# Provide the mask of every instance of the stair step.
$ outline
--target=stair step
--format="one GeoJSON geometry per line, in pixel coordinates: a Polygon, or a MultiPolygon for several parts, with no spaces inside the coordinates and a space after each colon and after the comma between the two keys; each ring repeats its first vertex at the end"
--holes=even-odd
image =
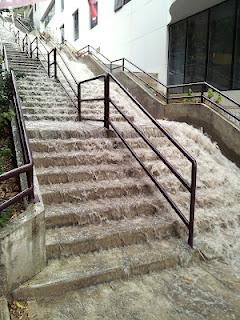
{"type": "Polygon", "coordinates": [[[47,267],[30,281],[21,286],[14,291],[13,295],[16,300],[28,300],[38,298],[43,298],[60,295],[64,292],[71,290],[75,290],[115,280],[124,279],[129,279],[129,277],[159,271],[166,269],[175,267],[178,265],[187,265],[191,262],[194,252],[177,240],[166,241],[162,240],[142,244],[134,245],[127,247],[114,249],[76,257],[72,257],[57,261],[58,260],[51,261],[48,267],[47,267]]]}
{"type": "Polygon", "coordinates": [[[50,104],[52,103],[57,104],[59,103],[64,104],[62,103],[69,104],[69,99],[66,95],[62,94],[62,96],[56,96],[48,97],[45,95],[41,95],[41,94],[37,96],[36,95],[34,96],[28,95],[27,97],[26,95],[22,96],[21,97],[23,101],[26,105],[28,103],[32,103],[32,104],[36,102],[37,103],[41,102],[50,104]]]}
{"type": "Polygon", "coordinates": [[[25,114],[24,117],[26,121],[40,121],[44,120],[57,121],[76,121],[78,120],[78,116],[73,114],[74,115],[66,114],[56,114],[52,115],[48,114],[41,114],[43,115],[38,114],[32,115],[34,114],[25,114]]]}
{"type": "Polygon", "coordinates": [[[18,84],[18,91],[20,95],[24,95],[28,96],[31,95],[38,96],[42,94],[43,95],[62,95],[66,96],[66,95],[63,91],[62,87],[59,85],[55,87],[52,87],[51,89],[47,87],[41,86],[24,87],[24,88],[18,84]]]}
{"type": "Polygon", "coordinates": [[[30,101],[26,101],[23,97],[22,105],[24,109],[40,109],[38,110],[44,109],[42,110],[46,109],[50,111],[52,108],[55,109],[59,109],[63,108],[68,110],[69,109],[75,111],[76,109],[73,104],[69,101],[67,102],[63,101],[59,102],[54,101],[52,102],[45,100],[47,101],[40,101],[36,99],[37,100],[30,101]]]}
{"type": "Polygon", "coordinates": [[[60,184],[46,185],[41,186],[41,191],[43,200],[45,204],[51,204],[56,203],[60,204],[64,202],[76,203],[80,203],[86,201],[99,199],[112,198],[119,196],[135,195],[140,193],[149,194],[154,191],[154,186],[150,180],[141,179],[133,178],[124,178],[120,180],[113,180],[110,182],[109,180],[105,180],[93,182],[80,182],[60,184]]]}
{"type": "MultiPolygon", "coordinates": [[[[61,167],[51,168],[37,168],[36,171],[38,178],[39,183],[43,185],[55,184],[62,183],[62,184],[71,182],[90,181],[96,181],[109,179],[110,181],[116,179],[120,179],[124,177],[135,177],[139,176],[143,173],[141,168],[138,164],[118,165],[107,165],[103,164],[98,166],[94,165],[65,167],[64,169],[61,167]]],[[[149,167],[152,165],[149,163],[149,167]]]]}
{"type": "Polygon", "coordinates": [[[64,115],[72,115],[77,114],[77,108],[66,106],[68,107],[50,107],[46,108],[42,107],[24,107],[26,106],[22,107],[23,113],[27,115],[42,115],[46,114],[57,115],[61,114],[64,115]]]}
{"type": "Polygon", "coordinates": [[[52,229],[47,229],[46,236],[46,247],[48,259],[58,259],[74,255],[89,254],[87,253],[103,250],[107,250],[119,247],[129,246],[135,244],[146,243],[150,241],[162,240],[176,237],[175,220],[169,221],[159,216],[150,216],[146,217],[142,216],[130,220],[110,221],[107,223],[98,225],[78,226],[71,226],[52,229]]]}
{"type": "MultiPolygon", "coordinates": [[[[36,167],[41,167],[43,168],[61,166],[93,165],[106,164],[119,164],[128,162],[132,163],[133,158],[127,149],[119,150],[119,152],[115,151],[114,153],[108,150],[96,153],[97,152],[85,152],[79,151],[56,153],[55,152],[51,153],[34,153],[34,163],[36,167]]],[[[143,148],[139,148],[138,153],[139,157],[143,160],[152,160],[157,159],[156,156],[149,151],[143,148]]]]}
{"type": "MultiPolygon", "coordinates": [[[[113,150],[125,148],[125,146],[120,139],[116,138],[88,138],[87,141],[83,138],[84,139],[71,139],[65,140],[57,139],[53,140],[53,139],[48,140],[30,139],[31,147],[32,151],[37,153],[44,152],[42,153],[57,152],[65,152],[70,151],[68,152],[77,151],[92,151],[93,149],[97,151],[102,150],[110,150],[115,151],[113,150]]],[[[139,138],[127,138],[127,142],[129,143],[131,147],[136,148],[142,148],[146,146],[143,140],[139,138]]],[[[150,138],[151,142],[156,146],[167,146],[169,141],[164,137],[159,137],[157,138],[150,138]]]]}
{"type": "Polygon", "coordinates": [[[107,221],[114,220],[116,221],[124,219],[131,219],[140,216],[154,215],[158,212],[162,211],[167,212],[166,203],[158,193],[153,195],[144,195],[144,198],[139,195],[133,196],[133,195],[122,198],[118,198],[104,199],[89,201],[86,203],[77,204],[67,203],[48,205],[45,208],[45,219],[47,228],[77,225],[81,226],[90,225],[98,225],[107,221]]]}

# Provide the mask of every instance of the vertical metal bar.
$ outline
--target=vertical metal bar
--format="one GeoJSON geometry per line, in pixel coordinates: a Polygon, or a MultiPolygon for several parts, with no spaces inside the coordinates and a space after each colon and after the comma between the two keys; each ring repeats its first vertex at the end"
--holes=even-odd
{"type": "Polygon", "coordinates": [[[88,45],[88,54],[90,54],[90,45],[88,45]]]}
{"type": "Polygon", "coordinates": [[[192,182],[191,187],[191,195],[190,210],[189,227],[189,231],[188,244],[193,248],[194,229],[194,222],[195,208],[196,190],[196,185],[197,169],[197,165],[196,160],[192,165],[192,171],[191,178],[192,182]]]}
{"type": "Polygon", "coordinates": [[[104,127],[107,129],[109,129],[109,111],[110,95],[109,97],[110,91],[110,78],[109,74],[107,74],[104,79],[104,127]]]}
{"type": "Polygon", "coordinates": [[[169,89],[167,86],[166,91],[166,102],[168,105],[169,101],[169,89]]]}
{"type": "Polygon", "coordinates": [[[36,36],[36,41],[37,55],[37,59],[39,59],[39,44],[38,39],[36,36]]]}
{"type": "Polygon", "coordinates": [[[50,70],[50,52],[48,52],[48,73],[49,79],[51,77],[50,70]]]}
{"type": "Polygon", "coordinates": [[[122,71],[125,71],[125,59],[123,57],[122,62],[122,71]]]}
{"type": "Polygon", "coordinates": [[[80,121],[82,120],[81,113],[81,83],[78,83],[78,120],[80,121]]]}
{"type": "Polygon", "coordinates": [[[58,49],[54,48],[54,76],[56,80],[57,78],[57,50],[58,49]]]}
{"type": "Polygon", "coordinates": [[[32,43],[30,43],[30,57],[31,59],[33,55],[32,50],[32,43]]]}
{"type": "Polygon", "coordinates": [[[112,62],[110,62],[110,73],[112,73],[112,68],[113,70],[112,63],[112,62]]]}

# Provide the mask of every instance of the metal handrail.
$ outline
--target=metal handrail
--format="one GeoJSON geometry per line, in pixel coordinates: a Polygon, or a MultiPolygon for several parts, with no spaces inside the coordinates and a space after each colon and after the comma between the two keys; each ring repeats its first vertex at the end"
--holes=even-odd
{"type": "Polygon", "coordinates": [[[240,107],[240,104],[210,84],[206,82],[199,82],[187,83],[176,85],[166,85],[161,82],[157,79],[129,60],[125,58],[116,59],[112,61],[91,46],[88,45],[77,51],[79,53],[87,48],[86,53],[91,54],[96,58],[102,63],[101,59],[91,52],[90,48],[91,49],[96,52],[109,62],[109,66],[104,63],[105,67],[106,67],[110,70],[110,74],[114,70],[121,68],[123,71],[126,70],[136,77],[142,82],[149,88],[154,91],[156,95],[159,95],[168,103],[173,100],[187,99],[191,100],[193,98],[200,98],[201,102],[208,101],[222,111],[231,117],[239,121],[240,121],[240,117],[236,116],[231,112],[227,110],[222,106],[218,103],[209,99],[205,96],[206,90],[203,88],[207,88],[211,89],[218,94],[238,107],[240,107]],[[200,94],[181,96],[171,96],[170,93],[171,89],[173,89],[196,86],[201,84],[202,88],[200,94]],[[155,88],[143,79],[126,67],[126,62],[130,64],[137,69],[157,83],[157,84],[162,86],[165,90],[165,92],[161,92],[155,88]],[[116,67],[113,67],[113,64],[122,60],[122,64],[116,67]]]}
{"type": "MultiPolygon", "coordinates": [[[[22,148],[23,158],[23,165],[17,168],[11,170],[0,175],[0,183],[14,177],[18,177],[25,172],[27,179],[27,187],[16,195],[0,204],[0,213],[7,208],[16,203],[22,200],[26,197],[28,197],[30,203],[38,200],[34,195],[33,166],[33,161],[29,142],[23,116],[21,104],[17,89],[16,83],[16,79],[13,71],[11,71],[11,77],[12,91],[13,103],[15,108],[16,114],[16,121],[19,133],[20,140],[22,148]]],[[[4,45],[4,53],[5,65],[8,72],[9,72],[7,55],[6,54],[6,49],[4,45]]]]}
{"type": "MultiPolygon", "coordinates": [[[[102,75],[79,82],[77,85],[78,110],[79,120],[87,120],[82,117],[81,106],[81,102],[98,101],[104,101],[104,120],[94,119],[98,121],[104,121],[104,125],[106,129],[112,128],[124,143],[129,150],[142,167],[147,174],[172,207],[189,230],[188,242],[190,246],[193,246],[194,218],[196,186],[197,163],[195,159],[168,133],[166,129],[157,122],[145,109],[128,91],[113,75],[108,73],[107,75],[102,75]],[[151,149],[175,176],[191,195],[190,200],[190,210],[189,221],[184,215],[161,184],[157,180],[130,146],[109,118],[109,110],[110,103],[118,111],[151,149]],[[113,101],[110,96],[110,80],[114,81],[122,90],[148,118],[175,147],[190,161],[192,166],[191,173],[191,183],[189,183],[165,157],[162,153],[159,152],[145,135],[131,120],[113,101]],[[82,98],[81,93],[82,85],[99,79],[104,79],[104,98],[82,98]]],[[[48,73],[50,77],[50,69],[53,64],[55,77],[57,79],[57,65],[67,80],[68,80],[60,66],[58,66],[57,58],[58,50],[55,48],[48,52],[48,73]],[[50,62],[50,57],[53,53],[54,57],[54,61],[50,62]]],[[[68,67],[69,74],[72,75],[70,68],[68,67]]],[[[88,45],[88,50],[91,48],[88,45]]],[[[92,121],[93,119],[87,119],[92,121]]]]}
{"type": "Polygon", "coordinates": [[[89,79],[83,81],[79,83],[79,120],[82,120],[81,102],[88,101],[96,101],[96,99],[81,99],[81,88],[82,84],[94,81],[100,79],[104,79],[104,98],[98,98],[98,100],[104,100],[104,124],[105,128],[109,129],[110,126],[119,137],[153,182],[178,215],[189,231],[188,240],[189,245],[193,248],[194,222],[195,201],[196,193],[197,162],[188,152],[185,148],[180,145],[167,130],[150,115],[145,109],[128,91],[111,73],[106,75],[102,75],[89,79]],[[110,119],[110,103],[114,107],[129,124],[158,157],[168,168],[186,189],[186,190],[190,192],[190,208],[189,219],[186,218],[175,202],[170,196],[163,186],[160,184],[129,144],[114,124],[110,119]],[[119,86],[122,91],[132,100],[145,115],[183,155],[191,164],[191,183],[189,183],[165,157],[152,143],[146,135],[132,121],[116,104],[111,98],[110,85],[110,81],[112,81],[119,86]]]}

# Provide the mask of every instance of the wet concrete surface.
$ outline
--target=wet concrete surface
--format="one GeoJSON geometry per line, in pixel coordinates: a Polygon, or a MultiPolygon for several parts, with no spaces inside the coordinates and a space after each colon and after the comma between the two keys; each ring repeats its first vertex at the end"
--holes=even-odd
{"type": "Polygon", "coordinates": [[[46,301],[42,300],[29,302],[29,308],[32,319],[41,320],[63,320],[67,319],[74,320],[87,320],[94,319],[98,320],[102,319],[107,320],[171,320],[240,320],[240,259],[233,260],[204,262],[185,268],[180,268],[172,269],[161,272],[134,278],[129,281],[117,281],[78,291],[70,292],[61,297],[49,298],[46,301]]]}

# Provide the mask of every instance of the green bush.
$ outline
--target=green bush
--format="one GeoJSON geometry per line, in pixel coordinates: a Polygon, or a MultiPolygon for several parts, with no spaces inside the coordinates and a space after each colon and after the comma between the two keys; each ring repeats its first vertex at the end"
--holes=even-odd
{"type": "Polygon", "coordinates": [[[0,134],[2,135],[6,127],[11,120],[14,115],[14,112],[11,107],[10,101],[11,93],[10,74],[6,72],[1,72],[0,75],[0,134]]]}
{"type": "Polygon", "coordinates": [[[9,222],[9,220],[11,217],[13,213],[13,209],[12,208],[8,208],[4,210],[0,213],[0,227],[1,229],[8,220],[9,222]]]}

